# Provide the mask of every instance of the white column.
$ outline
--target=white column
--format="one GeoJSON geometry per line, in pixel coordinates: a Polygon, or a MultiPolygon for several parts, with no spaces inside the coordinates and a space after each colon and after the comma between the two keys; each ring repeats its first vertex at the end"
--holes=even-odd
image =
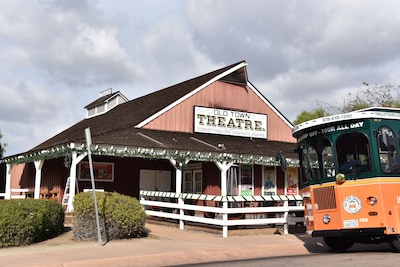
{"type": "Polygon", "coordinates": [[[34,197],[35,199],[39,199],[40,195],[41,181],[42,169],[44,162],[44,160],[40,160],[38,161],[34,161],[34,165],[36,170],[35,179],[35,184],[34,197]]]}
{"type": "MultiPolygon", "coordinates": [[[[182,171],[180,168],[176,168],[176,192],[177,194],[181,194],[182,182],[182,171]]],[[[184,228],[184,220],[180,219],[179,222],[179,227],[182,231],[184,228]]],[[[179,197],[178,200],[179,207],[184,205],[184,201],[183,199],[179,197]]],[[[181,217],[184,216],[184,210],[182,209],[180,209],[180,215],[181,217]]]]}
{"type": "MultiPolygon", "coordinates": [[[[225,196],[225,198],[223,198],[223,205],[222,207],[224,211],[223,214],[222,219],[223,217],[223,222],[227,223],[228,221],[228,215],[226,212],[228,208],[228,202],[226,197],[227,195],[227,172],[229,168],[233,165],[233,163],[221,162],[223,163],[218,162],[214,162],[220,170],[221,188],[221,196],[225,196]]],[[[228,237],[228,227],[227,225],[223,225],[223,237],[228,237]]]]}
{"type": "MultiPolygon", "coordinates": [[[[177,160],[173,159],[169,159],[171,163],[175,168],[176,172],[176,183],[175,181],[176,186],[175,191],[177,195],[180,195],[182,192],[182,171],[181,167],[185,164],[187,164],[188,161],[182,162],[178,162],[177,160]]],[[[182,231],[184,228],[184,220],[180,219],[179,222],[179,227],[182,231]]],[[[178,200],[179,207],[184,205],[184,201],[183,199],[179,197],[178,200]]],[[[184,215],[184,211],[181,207],[180,209],[180,216],[183,217],[184,215]]]]}
{"type": "MultiPolygon", "coordinates": [[[[77,171],[77,167],[80,161],[82,161],[87,154],[88,153],[84,153],[78,156],[76,151],[72,151],[71,154],[72,162],[71,160],[70,175],[70,185],[68,203],[67,207],[66,212],[72,212],[73,210],[73,199],[76,193],[76,189],[77,171]]],[[[70,145],[72,149],[76,146],[73,144],[70,145]]],[[[65,191],[64,194],[66,193],[65,191]]]]}
{"type": "Polygon", "coordinates": [[[11,172],[14,165],[10,164],[6,164],[6,176],[5,193],[5,199],[11,199],[11,172]]]}

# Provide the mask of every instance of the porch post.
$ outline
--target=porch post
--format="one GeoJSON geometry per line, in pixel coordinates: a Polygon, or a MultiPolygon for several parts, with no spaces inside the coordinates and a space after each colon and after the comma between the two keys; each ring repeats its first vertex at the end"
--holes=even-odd
{"type": "Polygon", "coordinates": [[[44,160],[40,160],[38,161],[34,161],[35,169],[36,169],[35,180],[35,186],[34,195],[34,199],[39,199],[40,195],[41,181],[42,172],[42,168],[44,163],[44,160]]]}
{"type": "MultiPolygon", "coordinates": [[[[187,160],[184,162],[179,162],[178,160],[174,159],[170,158],[172,159],[169,159],[171,163],[175,168],[176,174],[176,183],[175,181],[176,186],[175,191],[178,196],[179,194],[178,201],[178,205],[182,208],[184,204],[184,200],[180,197],[180,195],[182,192],[182,166],[188,162],[187,160]]],[[[179,222],[179,227],[182,231],[184,228],[184,220],[180,219],[179,222]]],[[[181,219],[184,215],[184,209],[180,208],[179,210],[181,219]]]]}
{"type": "MultiPolygon", "coordinates": [[[[288,216],[289,218],[288,213],[289,215],[288,211],[285,212],[284,213],[284,218],[285,222],[283,226],[284,235],[285,234],[289,234],[289,229],[288,216]]],[[[288,204],[289,202],[287,198],[284,202],[284,207],[288,210],[289,206],[288,204]]]]}
{"type": "Polygon", "coordinates": [[[6,176],[5,193],[5,199],[11,199],[11,172],[14,165],[12,164],[6,164],[6,176]]]}
{"type": "MultiPolygon", "coordinates": [[[[182,182],[182,171],[180,168],[176,168],[176,194],[179,195],[181,194],[182,182]]],[[[184,222],[181,218],[179,221],[179,227],[182,231],[184,228],[184,222]]],[[[184,200],[180,197],[179,196],[178,201],[179,206],[183,206],[184,204],[184,200]]],[[[180,209],[180,215],[182,216],[184,215],[184,211],[181,207],[180,209]]]]}
{"type": "MultiPolygon", "coordinates": [[[[76,189],[76,182],[77,176],[76,169],[77,171],[77,166],[83,159],[87,154],[88,153],[84,153],[78,156],[76,151],[72,150],[71,154],[72,160],[70,170],[70,183],[69,194],[68,203],[67,207],[66,212],[72,212],[73,210],[73,200],[76,193],[75,191],[76,189]]],[[[73,142],[71,145],[71,149],[75,148],[75,144],[73,142]]],[[[66,193],[65,191],[64,194],[66,193]]]]}
{"type": "Polygon", "coordinates": [[[228,202],[226,197],[227,195],[227,172],[229,168],[233,165],[233,163],[221,162],[223,163],[218,162],[214,162],[220,170],[221,186],[221,196],[222,196],[226,198],[222,198],[222,207],[224,211],[222,216],[224,224],[223,227],[223,237],[228,237],[228,226],[226,225],[228,221],[228,215],[226,212],[228,208],[228,202]]]}

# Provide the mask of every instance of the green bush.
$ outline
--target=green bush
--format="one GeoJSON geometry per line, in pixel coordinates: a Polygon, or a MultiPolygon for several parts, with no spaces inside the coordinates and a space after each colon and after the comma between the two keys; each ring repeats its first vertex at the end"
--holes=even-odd
{"type": "MultiPolygon", "coordinates": [[[[107,241],[115,239],[122,239],[136,237],[140,237],[145,234],[144,227],[146,215],[144,209],[136,198],[124,195],[114,192],[96,192],[96,197],[98,209],[100,225],[100,229],[103,239],[107,241]]],[[[93,192],[86,192],[75,195],[73,205],[74,205],[73,220],[73,234],[75,239],[86,240],[92,240],[97,239],[97,229],[93,196],[93,192]]]]}
{"type": "Polygon", "coordinates": [[[39,199],[14,199],[10,200],[4,200],[0,201],[0,247],[17,246],[30,244],[36,242],[42,241],[55,236],[63,232],[65,215],[63,207],[55,201],[39,199]]]}

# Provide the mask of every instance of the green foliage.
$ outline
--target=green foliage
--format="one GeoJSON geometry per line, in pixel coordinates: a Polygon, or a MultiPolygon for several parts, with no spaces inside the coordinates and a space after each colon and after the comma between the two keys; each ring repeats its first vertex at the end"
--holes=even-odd
{"type": "Polygon", "coordinates": [[[371,85],[369,83],[363,82],[364,88],[357,91],[355,94],[349,93],[348,98],[344,100],[344,104],[338,106],[331,103],[321,102],[318,103],[319,108],[312,111],[311,112],[305,111],[299,114],[294,122],[295,125],[311,119],[313,119],[339,113],[345,113],[367,108],[372,107],[383,107],[400,108],[400,99],[399,92],[400,86],[396,86],[390,83],[382,85],[375,84],[371,85]]]}
{"type": "MultiPolygon", "coordinates": [[[[96,197],[98,208],[100,226],[103,239],[108,240],[129,238],[136,237],[144,236],[144,227],[146,215],[144,209],[136,198],[131,197],[114,192],[96,192],[96,197]]],[[[92,240],[97,239],[97,229],[95,217],[95,213],[93,196],[93,192],[78,193],[74,198],[73,229],[74,238],[84,240],[92,240]]]]}
{"type": "Polygon", "coordinates": [[[60,234],[64,228],[64,221],[65,215],[63,207],[59,203],[50,200],[34,199],[14,199],[10,200],[4,200],[0,201],[0,247],[17,246],[30,244],[36,242],[42,241],[60,234]]]}
{"type": "Polygon", "coordinates": [[[322,117],[330,115],[330,114],[325,111],[324,109],[320,108],[316,109],[315,109],[310,112],[306,111],[302,111],[296,118],[293,123],[296,125],[306,121],[322,117]]]}
{"type": "MultiPolygon", "coordinates": [[[[0,155],[0,159],[3,158],[4,153],[5,151],[5,146],[6,148],[7,144],[3,143],[0,142],[0,155]]],[[[1,133],[1,130],[0,133],[0,140],[1,142],[1,138],[3,137],[1,133]]]]}

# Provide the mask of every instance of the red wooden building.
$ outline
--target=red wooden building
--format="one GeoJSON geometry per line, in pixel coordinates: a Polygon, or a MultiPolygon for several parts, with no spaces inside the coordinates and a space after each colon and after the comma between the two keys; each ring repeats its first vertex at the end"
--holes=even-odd
{"type": "Polygon", "coordinates": [[[6,157],[1,161],[5,170],[5,190],[0,194],[5,198],[22,197],[51,198],[64,203],[69,212],[73,209],[73,196],[79,191],[91,188],[85,136],[85,129],[90,128],[92,143],[91,147],[96,187],[108,191],[114,191],[139,198],[140,190],[225,196],[259,196],[298,195],[296,154],[290,153],[295,147],[295,140],[291,135],[292,125],[249,81],[246,67],[247,63],[242,61],[141,97],[130,101],[120,92],[114,92],[110,89],[102,92],[98,99],[86,106],[87,114],[85,118],[58,134],[24,153],[6,157]],[[285,151],[289,168],[284,172],[275,156],[281,151],[285,151]],[[65,192],[67,182],[70,190],[65,192]]]}

